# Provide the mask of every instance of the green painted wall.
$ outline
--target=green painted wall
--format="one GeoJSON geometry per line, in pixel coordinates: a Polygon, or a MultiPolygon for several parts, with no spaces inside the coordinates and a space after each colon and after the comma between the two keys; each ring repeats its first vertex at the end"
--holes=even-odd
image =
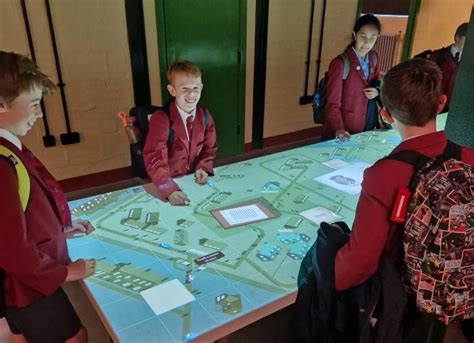
{"type": "Polygon", "coordinates": [[[450,140],[458,144],[474,148],[474,26],[473,22],[474,14],[472,10],[470,22],[461,61],[458,67],[457,76],[445,130],[450,140]]]}

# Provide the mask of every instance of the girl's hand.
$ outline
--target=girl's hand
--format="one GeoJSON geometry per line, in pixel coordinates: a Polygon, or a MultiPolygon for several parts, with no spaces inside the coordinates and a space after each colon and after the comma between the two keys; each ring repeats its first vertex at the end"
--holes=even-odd
{"type": "Polygon", "coordinates": [[[370,100],[376,98],[379,94],[377,88],[371,87],[369,88],[363,89],[363,91],[366,97],[370,100]]]}

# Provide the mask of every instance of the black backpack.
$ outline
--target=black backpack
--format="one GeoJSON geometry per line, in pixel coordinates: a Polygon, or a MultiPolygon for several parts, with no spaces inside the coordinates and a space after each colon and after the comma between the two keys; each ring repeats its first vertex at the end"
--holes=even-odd
{"type": "MultiPolygon", "coordinates": [[[[141,141],[130,146],[132,163],[132,167],[136,175],[144,179],[148,177],[144,164],[143,157],[143,149],[147,136],[149,125],[149,120],[152,114],[158,111],[161,111],[166,114],[169,121],[169,107],[170,103],[168,103],[162,107],[151,105],[146,105],[133,107],[129,112],[129,115],[135,117],[138,129],[139,129],[142,137],[141,141]]],[[[174,136],[174,132],[170,125],[167,140],[167,145],[172,143],[174,136]]],[[[209,114],[208,110],[204,108],[204,124],[206,128],[209,122],[209,114]]]]}
{"type": "MultiPolygon", "coordinates": [[[[312,105],[313,107],[313,120],[315,124],[324,124],[325,118],[324,108],[326,100],[326,95],[327,79],[328,73],[326,72],[323,78],[319,81],[317,89],[313,97],[312,105]]],[[[345,52],[338,56],[343,59],[344,66],[342,79],[344,82],[347,78],[350,70],[350,64],[348,56],[345,52]]]]}

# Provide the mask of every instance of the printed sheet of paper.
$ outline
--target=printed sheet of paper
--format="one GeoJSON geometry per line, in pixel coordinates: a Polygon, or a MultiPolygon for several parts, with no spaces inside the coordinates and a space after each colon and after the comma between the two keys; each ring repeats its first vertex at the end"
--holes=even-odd
{"type": "Polygon", "coordinates": [[[369,164],[363,162],[359,162],[352,165],[339,169],[327,174],[314,178],[314,180],[321,183],[351,195],[358,195],[361,191],[361,185],[363,177],[364,170],[370,166],[369,164]]]}
{"type": "Polygon", "coordinates": [[[320,206],[313,208],[307,210],[300,213],[300,215],[312,222],[318,225],[322,222],[332,223],[336,221],[341,218],[340,216],[325,208],[320,206]]]}
{"type": "Polygon", "coordinates": [[[261,210],[256,204],[252,204],[250,205],[242,206],[229,209],[221,210],[220,213],[225,220],[231,225],[238,225],[267,219],[270,217],[266,213],[261,210]]]}
{"type": "Polygon", "coordinates": [[[140,292],[140,293],[144,299],[156,315],[160,315],[167,312],[191,302],[195,300],[195,298],[184,286],[181,282],[175,279],[140,292]]]}

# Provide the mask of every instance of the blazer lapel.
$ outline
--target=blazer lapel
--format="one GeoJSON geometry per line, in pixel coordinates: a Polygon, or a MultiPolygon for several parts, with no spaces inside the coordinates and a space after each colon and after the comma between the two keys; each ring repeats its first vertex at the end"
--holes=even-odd
{"type": "Polygon", "coordinates": [[[170,127],[173,129],[174,133],[174,140],[180,140],[185,147],[189,154],[189,142],[187,138],[186,129],[184,125],[183,121],[180,115],[175,101],[173,101],[173,102],[170,106],[170,122],[171,120],[170,127]]]}

